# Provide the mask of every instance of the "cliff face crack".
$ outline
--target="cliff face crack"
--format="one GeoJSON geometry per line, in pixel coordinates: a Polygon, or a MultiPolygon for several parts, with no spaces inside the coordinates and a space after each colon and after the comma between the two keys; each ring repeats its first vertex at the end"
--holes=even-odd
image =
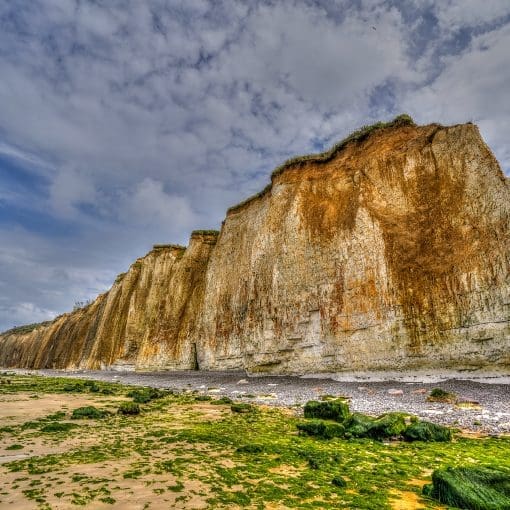
{"type": "Polygon", "coordinates": [[[425,367],[456,368],[481,366],[510,365],[510,185],[473,124],[445,128],[436,124],[420,127],[403,120],[360,130],[325,154],[293,159],[274,172],[270,187],[229,211],[219,234],[213,231],[193,231],[188,247],[160,244],[119,276],[109,292],[98,297],[90,306],[64,315],[51,322],[19,328],[0,335],[0,365],[7,367],[97,368],[118,365],[140,369],[246,369],[252,372],[294,373],[370,369],[425,367]]]}

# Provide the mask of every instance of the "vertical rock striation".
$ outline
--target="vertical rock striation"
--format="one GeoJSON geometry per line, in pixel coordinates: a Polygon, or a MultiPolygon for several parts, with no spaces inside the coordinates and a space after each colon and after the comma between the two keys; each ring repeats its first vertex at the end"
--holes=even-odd
{"type": "Polygon", "coordinates": [[[0,338],[0,366],[17,366],[31,368],[88,368],[95,369],[116,366],[120,368],[173,369],[196,369],[196,352],[194,346],[189,344],[190,331],[195,323],[195,313],[203,298],[203,282],[209,256],[217,237],[217,232],[193,231],[188,248],[176,245],[156,245],[151,252],[136,261],[127,272],[118,276],[111,289],[88,306],[68,314],[64,314],[48,325],[38,327],[26,333],[16,331],[4,333],[0,338]]]}
{"type": "Polygon", "coordinates": [[[51,323],[28,332],[7,332],[0,336],[0,366],[106,368],[113,365],[146,369],[222,369],[245,368],[251,372],[293,373],[419,367],[458,368],[510,365],[510,184],[473,124],[445,127],[433,125],[417,127],[409,121],[393,123],[352,138],[325,155],[296,159],[273,173],[271,185],[251,199],[229,210],[219,235],[207,231],[193,233],[188,247],[157,246],[117,279],[111,290],[86,308],[61,316],[51,323]]]}

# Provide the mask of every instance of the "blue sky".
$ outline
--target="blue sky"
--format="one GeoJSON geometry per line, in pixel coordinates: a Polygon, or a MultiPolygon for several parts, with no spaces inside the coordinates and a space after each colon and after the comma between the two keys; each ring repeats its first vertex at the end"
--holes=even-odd
{"type": "Polygon", "coordinates": [[[227,208],[264,187],[273,168],[290,156],[324,149],[358,126],[408,112],[420,123],[439,122],[444,124],[475,121],[506,172],[510,171],[510,2],[506,0],[352,0],[252,1],[191,0],[12,0],[0,4],[0,293],[0,328],[48,319],[109,288],[116,274],[125,270],[135,258],[146,253],[154,243],[175,242],[186,244],[192,228],[218,228],[227,208]]]}

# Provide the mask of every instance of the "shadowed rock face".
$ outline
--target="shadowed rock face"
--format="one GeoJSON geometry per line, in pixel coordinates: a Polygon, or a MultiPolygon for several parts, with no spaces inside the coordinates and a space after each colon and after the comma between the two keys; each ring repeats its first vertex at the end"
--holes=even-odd
{"type": "Polygon", "coordinates": [[[327,161],[295,163],[273,177],[272,186],[252,200],[229,210],[219,237],[209,232],[193,234],[189,247],[159,246],[137,262],[103,295],[87,308],[65,315],[26,334],[8,333],[0,336],[0,365],[31,367],[104,367],[117,364],[142,368],[195,368],[218,369],[245,368],[253,372],[326,372],[346,370],[425,367],[454,368],[510,365],[510,186],[475,126],[469,124],[450,127],[404,125],[376,130],[364,140],[351,142],[327,161]]]}

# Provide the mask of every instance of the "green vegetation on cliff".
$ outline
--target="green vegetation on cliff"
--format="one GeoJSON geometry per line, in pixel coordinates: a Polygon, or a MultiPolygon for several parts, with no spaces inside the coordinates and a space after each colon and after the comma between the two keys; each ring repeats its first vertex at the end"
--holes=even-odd
{"type": "Polygon", "coordinates": [[[263,196],[271,190],[274,179],[289,168],[302,164],[311,162],[316,163],[325,163],[329,161],[334,157],[350,143],[365,141],[371,134],[382,129],[416,125],[413,119],[408,114],[402,114],[387,122],[379,122],[369,125],[363,126],[350,134],[334,145],[328,150],[321,153],[316,153],[303,155],[290,158],[273,170],[271,177],[271,183],[267,185],[264,189],[251,196],[239,203],[229,208],[227,212],[233,212],[241,208],[252,201],[263,196]]]}
{"type": "Polygon", "coordinates": [[[52,321],[43,321],[45,322],[35,323],[19,326],[13,328],[1,333],[6,336],[12,334],[21,335],[31,332],[37,328],[46,326],[50,325],[52,321]]]}

